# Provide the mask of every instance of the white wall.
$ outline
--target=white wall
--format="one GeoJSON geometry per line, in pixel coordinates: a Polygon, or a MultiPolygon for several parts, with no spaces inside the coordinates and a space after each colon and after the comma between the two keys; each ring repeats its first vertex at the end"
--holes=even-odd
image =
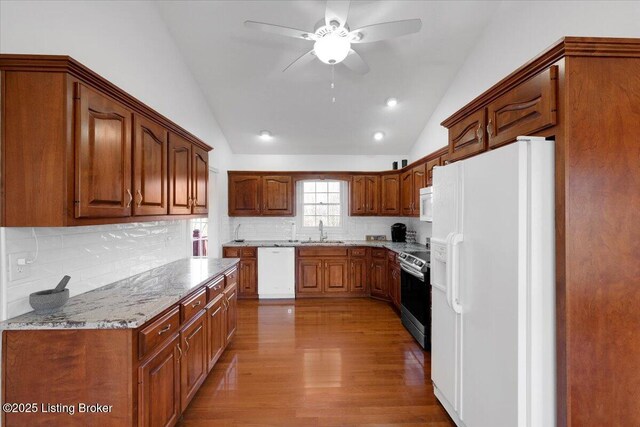
{"type": "Polygon", "coordinates": [[[288,171],[376,171],[391,170],[393,161],[397,161],[400,168],[402,159],[408,159],[407,154],[388,155],[267,155],[234,154],[233,159],[233,170],[277,171],[281,170],[288,171]]]}
{"type": "Polygon", "coordinates": [[[441,122],[480,94],[553,44],[563,36],[640,37],[640,1],[503,1],[496,11],[493,18],[460,69],[410,152],[410,158],[414,160],[447,145],[447,133],[441,122]]]}
{"type": "MultiPolygon", "coordinates": [[[[54,54],[69,55],[197,136],[216,149],[210,157],[211,165],[220,171],[213,184],[226,192],[226,170],[230,162],[231,152],[224,136],[203,95],[191,74],[153,2],[71,1],[15,2],[1,1],[0,6],[0,53],[54,54]]],[[[6,318],[7,300],[11,301],[9,315],[16,315],[28,309],[23,298],[31,291],[52,286],[64,274],[72,273],[71,289],[73,293],[99,286],[107,279],[95,279],[90,271],[79,272],[74,265],[95,263],[102,249],[109,261],[94,268],[103,273],[112,268],[113,280],[136,271],[135,264],[149,268],[188,255],[184,240],[187,235],[186,222],[176,222],[131,225],[131,235],[126,236],[129,225],[115,225],[69,229],[37,229],[38,234],[43,233],[43,244],[52,243],[50,255],[46,254],[34,264],[31,280],[7,283],[6,268],[7,254],[18,249],[30,247],[32,239],[24,238],[31,230],[5,229],[6,242],[0,249],[4,261],[2,315],[6,318]],[[124,241],[112,236],[121,236],[127,243],[121,258],[110,243],[124,241]],[[45,262],[60,254],[69,255],[68,262],[45,262]],[[165,238],[178,239],[182,242],[163,246],[165,238]],[[153,236],[145,239],[144,232],[155,230],[153,236]],[[155,251],[146,257],[139,254],[148,250],[155,251]]],[[[226,198],[213,197],[210,210],[215,226],[210,228],[210,247],[215,257],[219,247],[220,232],[213,227],[219,226],[219,213],[226,210],[226,198]]]]}

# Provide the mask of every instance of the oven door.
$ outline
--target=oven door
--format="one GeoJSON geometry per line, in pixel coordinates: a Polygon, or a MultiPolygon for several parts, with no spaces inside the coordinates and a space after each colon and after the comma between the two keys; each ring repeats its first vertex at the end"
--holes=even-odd
{"type": "Polygon", "coordinates": [[[423,348],[430,348],[431,303],[430,299],[429,270],[427,270],[422,280],[406,270],[402,268],[401,275],[401,305],[402,319],[403,323],[409,332],[413,335],[423,348]]]}

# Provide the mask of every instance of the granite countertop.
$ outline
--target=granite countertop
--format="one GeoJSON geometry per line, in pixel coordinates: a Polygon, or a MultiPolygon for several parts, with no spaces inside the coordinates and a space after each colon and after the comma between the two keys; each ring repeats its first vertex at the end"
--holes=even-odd
{"type": "Polygon", "coordinates": [[[370,241],[348,240],[340,240],[340,243],[331,242],[323,243],[314,242],[312,243],[303,243],[307,241],[269,240],[247,240],[243,242],[235,242],[233,241],[223,244],[223,247],[296,247],[319,246],[363,246],[385,248],[393,251],[397,253],[409,251],[422,251],[426,250],[426,246],[418,243],[411,243],[384,241],[370,241]]]}
{"type": "Polygon", "coordinates": [[[62,307],[49,314],[38,314],[32,312],[0,322],[0,329],[12,330],[29,329],[118,329],[137,328],[187,295],[194,289],[206,283],[209,279],[222,273],[238,263],[239,259],[185,258],[130,277],[73,297],[62,307]]]}

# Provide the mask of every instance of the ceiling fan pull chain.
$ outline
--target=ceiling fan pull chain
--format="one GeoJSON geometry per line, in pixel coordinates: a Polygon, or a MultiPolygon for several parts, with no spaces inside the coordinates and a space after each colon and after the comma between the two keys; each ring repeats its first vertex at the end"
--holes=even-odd
{"type": "Polygon", "coordinates": [[[336,100],[335,95],[334,88],[335,90],[335,65],[332,65],[331,68],[332,74],[331,85],[332,99],[332,103],[335,103],[336,100]]]}

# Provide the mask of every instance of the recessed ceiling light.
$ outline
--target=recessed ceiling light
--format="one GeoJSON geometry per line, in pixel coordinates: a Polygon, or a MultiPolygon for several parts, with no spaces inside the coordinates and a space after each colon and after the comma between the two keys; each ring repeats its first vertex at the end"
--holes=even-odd
{"type": "Polygon", "coordinates": [[[273,137],[272,133],[270,131],[266,130],[262,130],[261,132],[260,130],[259,136],[262,140],[267,141],[271,140],[273,137]]]}
{"type": "Polygon", "coordinates": [[[386,100],[386,105],[389,107],[394,107],[397,105],[398,101],[396,98],[392,97],[391,97],[386,100]]]}
{"type": "Polygon", "coordinates": [[[379,131],[378,131],[373,134],[373,136],[374,140],[379,141],[383,140],[385,135],[383,132],[379,131]]]}

